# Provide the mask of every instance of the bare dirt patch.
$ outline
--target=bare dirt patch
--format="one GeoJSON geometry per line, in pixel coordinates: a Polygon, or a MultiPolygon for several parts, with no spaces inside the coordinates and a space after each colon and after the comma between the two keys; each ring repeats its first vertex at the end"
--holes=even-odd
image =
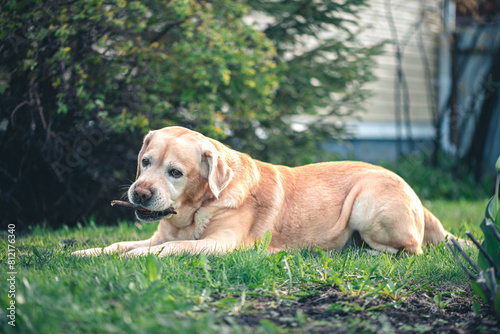
{"type": "Polygon", "coordinates": [[[284,301],[277,305],[275,299],[269,298],[260,298],[256,300],[252,310],[236,318],[238,323],[252,327],[264,321],[270,321],[282,328],[287,328],[295,332],[328,333],[445,333],[500,333],[500,325],[494,319],[487,305],[478,300],[472,291],[468,288],[461,287],[456,289],[436,289],[430,292],[422,290],[409,295],[399,302],[383,297],[371,299],[346,295],[337,288],[333,287],[323,288],[319,294],[296,301],[284,301]],[[474,303],[478,303],[479,307],[478,316],[473,310],[474,303]],[[435,299],[436,295],[440,295],[440,305],[435,299]]]}

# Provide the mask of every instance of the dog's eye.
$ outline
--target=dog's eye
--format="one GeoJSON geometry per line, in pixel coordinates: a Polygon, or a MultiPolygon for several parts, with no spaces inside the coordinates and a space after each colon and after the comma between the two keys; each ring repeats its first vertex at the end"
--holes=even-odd
{"type": "Polygon", "coordinates": [[[143,160],[142,158],[142,165],[145,166],[145,167],[150,165],[151,164],[149,159],[148,158],[144,158],[143,160]]]}
{"type": "Polygon", "coordinates": [[[176,169],[171,169],[169,172],[170,175],[175,178],[181,178],[179,177],[183,176],[182,172],[176,169]]]}

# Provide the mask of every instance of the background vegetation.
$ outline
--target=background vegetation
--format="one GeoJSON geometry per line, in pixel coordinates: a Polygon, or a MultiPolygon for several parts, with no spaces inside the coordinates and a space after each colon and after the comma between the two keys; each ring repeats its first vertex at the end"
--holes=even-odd
{"type": "Polygon", "coordinates": [[[295,1],[284,4],[264,1],[142,1],[102,0],[70,2],[31,0],[21,2],[2,0],[0,21],[0,167],[2,224],[16,222],[20,227],[45,221],[49,225],[70,224],[93,213],[103,220],[110,220],[109,200],[120,196],[120,187],[130,184],[142,136],[149,130],[171,125],[182,125],[202,132],[262,160],[293,165],[315,161],[322,158],[318,143],[337,136],[342,130],[342,124],[324,124],[319,117],[305,132],[293,131],[289,118],[295,115],[344,115],[359,111],[359,103],[366,94],[361,85],[371,79],[371,56],[379,51],[379,46],[367,48],[356,43],[355,32],[360,28],[353,18],[366,1],[350,0],[339,3],[328,1],[295,1]],[[249,13],[270,23],[257,30],[252,24],[245,24],[249,13]],[[332,37],[324,37],[321,44],[310,44],[326,29],[335,32],[332,37]]]}
{"type": "Polygon", "coordinates": [[[462,200],[467,199],[472,200],[489,198],[494,192],[494,175],[485,175],[478,180],[468,167],[461,163],[460,159],[441,153],[436,154],[434,158],[432,154],[416,151],[407,155],[403,156],[395,163],[382,163],[385,167],[394,171],[409,183],[420,198],[428,200],[435,199],[462,200]],[[436,164],[431,160],[437,159],[436,164]]]}

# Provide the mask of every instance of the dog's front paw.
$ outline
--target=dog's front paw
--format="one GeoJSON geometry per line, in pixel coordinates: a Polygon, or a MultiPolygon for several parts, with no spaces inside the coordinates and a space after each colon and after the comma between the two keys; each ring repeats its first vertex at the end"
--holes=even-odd
{"type": "Polygon", "coordinates": [[[93,256],[97,256],[102,254],[102,248],[93,248],[89,249],[76,251],[72,253],[73,256],[88,257],[93,256]]]}
{"type": "Polygon", "coordinates": [[[130,257],[135,257],[146,256],[151,253],[151,249],[148,247],[141,247],[128,251],[125,255],[125,256],[130,257]]]}

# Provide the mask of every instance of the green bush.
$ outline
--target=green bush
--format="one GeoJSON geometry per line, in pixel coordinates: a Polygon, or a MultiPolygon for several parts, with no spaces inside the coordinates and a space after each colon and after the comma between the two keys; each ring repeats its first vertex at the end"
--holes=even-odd
{"type": "Polygon", "coordinates": [[[465,199],[484,199],[489,197],[494,183],[491,175],[486,175],[480,181],[476,180],[473,173],[461,167],[461,163],[453,157],[443,154],[438,154],[438,161],[436,166],[434,166],[430,155],[425,152],[415,152],[399,159],[397,164],[383,164],[388,168],[392,170],[402,177],[415,191],[421,199],[448,199],[452,200],[465,199]]]}

